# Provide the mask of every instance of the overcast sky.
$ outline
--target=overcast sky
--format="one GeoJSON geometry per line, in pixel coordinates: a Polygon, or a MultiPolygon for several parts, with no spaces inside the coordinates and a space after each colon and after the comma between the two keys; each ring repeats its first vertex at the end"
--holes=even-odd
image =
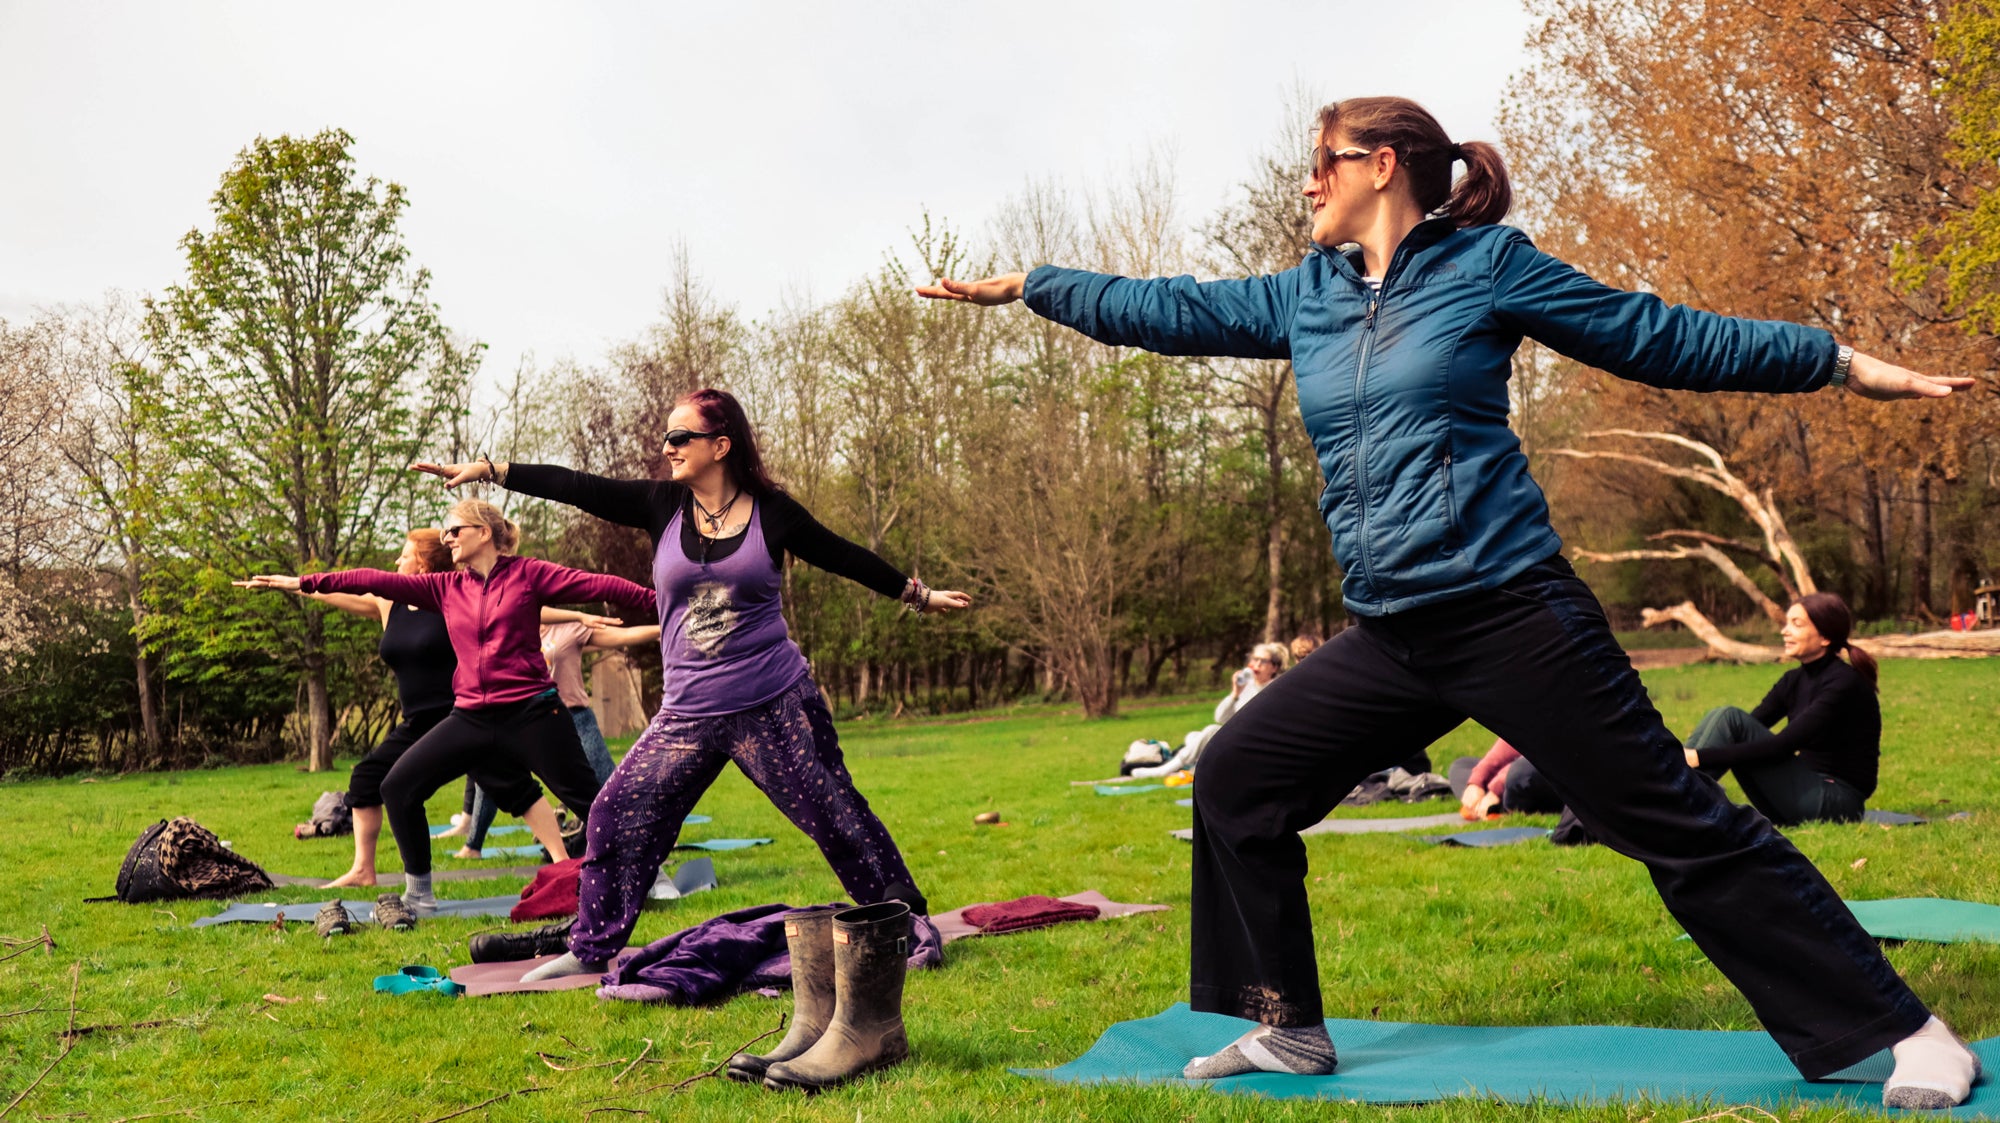
{"type": "Polygon", "coordinates": [[[878,265],[926,211],[975,233],[1031,178],[1097,186],[1151,148],[1172,152],[1185,213],[1200,217],[1222,204],[1281,127],[1294,88],[1329,97],[1396,92],[1425,102],[1457,140],[1488,137],[1509,75],[1523,66],[1527,17],[1509,0],[941,3],[372,4],[146,3],[0,0],[0,318],[24,319],[40,306],[91,300],[112,289],[153,293],[184,275],[177,239],[209,221],[209,197],[234,155],[255,136],[348,129],[362,170],[409,188],[404,232],[450,327],[490,345],[484,378],[503,376],[523,354],[593,360],[655,319],[675,242],[686,242],[695,271],[717,295],[757,319],[792,292],[829,298],[878,265]]]}

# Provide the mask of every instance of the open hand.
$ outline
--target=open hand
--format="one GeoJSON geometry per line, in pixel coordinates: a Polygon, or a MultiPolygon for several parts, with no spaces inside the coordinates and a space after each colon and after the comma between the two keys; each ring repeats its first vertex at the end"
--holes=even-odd
{"type": "Polygon", "coordinates": [[[444,486],[448,489],[454,489],[464,483],[484,481],[491,478],[490,466],[484,461],[476,461],[468,463],[440,464],[428,462],[417,462],[410,465],[411,470],[435,475],[444,479],[444,486]]]}
{"type": "Polygon", "coordinates": [[[245,580],[233,581],[232,585],[245,588],[274,589],[290,592],[298,592],[300,588],[300,580],[297,576],[281,575],[254,575],[245,580]]]}
{"type": "Polygon", "coordinates": [[[1853,354],[1848,377],[1844,385],[1849,391],[1873,400],[1893,400],[1915,398],[1941,398],[1949,396],[1955,391],[1971,389],[1975,382],[1974,378],[1931,376],[1857,352],[1853,354]]]}
{"type": "Polygon", "coordinates": [[[622,626],[623,620],[616,617],[586,613],[578,613],[576,622],[581,623],[595,630],[622,626]]]}
{"type": "Polygon", "coordinates": [[[929,590],[924,612],[946,612],[968,608],[972,600],[965,592],[941,590],[929,590]]]}
{"type": "Polygon", "coordinates": [[[1025,272],[1014,272],[980,280],[967,282],[941,278],[933,284],[916,288],[916,294],[928,298],[967,302],[984,306],[1004,305],[1021,299],[1026,276],[1025,272]]]}

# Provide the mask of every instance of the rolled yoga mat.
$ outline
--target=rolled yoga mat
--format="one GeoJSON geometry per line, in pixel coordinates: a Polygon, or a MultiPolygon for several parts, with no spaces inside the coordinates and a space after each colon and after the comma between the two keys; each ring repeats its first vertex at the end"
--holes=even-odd
{"type": "MultiPolygon", "coordinates": [[[[1260,1073],[1205,1082],[1183,1080],[1180,1070],[1192,1056],[1214,1054],[1254,1024],[1176,1004],[1158,1016],[1113,1025],[1079,1059],[1052,1069],[1011,1069],[1019,1075],[1065,1083],[1205,1084],[1215,1092],[1282,1099],[1309,1098],[1391,1104],[1425,1103],[1461,1097],[1525,1103],[1544,1098],[1571,1104],[1600,1104],[1640,1098],[1712,1100],[1777,1109],[1793,1101],[1881,1113],[1880,1084],[1893,1067],[1887,1050],[1821,1083],[1801,1079],[1774,1041],[1762,1032],[1677,1030],[1611,1026],[1463,1027],[1329,1019],[1326,1023],[1339,1054],[1339,1071],[1327,1077],[1260,1073]]],[[[2000,1119],[2000,1083],[1988,1076],[1952,1119],[2000,1119]]],[[[2000,1061],[2000,1038],[1972,1043],[1989,1074],[2000,1061]]]]}
{"type": "MultiPolygon", "coordinates": [[[[297,903],[271,903],[237,902],[215,915],[196,919],[190,927],[200,927],[240,922],[270,924],[282,917],[285,923],[311,923],[319,909],[327,902],[323,900],[297,903]]],[[[519,901],[518,894],[496,897],[448,900],[441,899],[436,914],[420,914],[420,921],[432,917],[505,917],[519,901]]],[[[373,897],[362,900],[340,900],[355,923],[370,923],[376,910],[373,897]]]]}

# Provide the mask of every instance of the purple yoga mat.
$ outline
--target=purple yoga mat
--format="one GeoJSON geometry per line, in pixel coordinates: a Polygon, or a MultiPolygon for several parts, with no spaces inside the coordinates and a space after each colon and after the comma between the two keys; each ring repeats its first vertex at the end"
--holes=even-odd
{"type": "MultiPolygon", "coordinates": [[[[1058,898],[1061,900],[1095,906],[1099,909],[1098,920],[1156,911],[1165,911],[1170,907],[1165,905],[1123,903],[1111,901],[1098,891],[1092,890],[1058,898]]],[[[964,921],[963,914],[967,908],[979,907],[974,903],[931,918],[946,945],[958,939],[984,935],[980,929],[964,921]]]]}
{"type": "MultiPolygon", "coordinates": [[[[507,961],[465,965],[453,968],[450,973],[451,980],[465,987],[467,996],[479,996],[503,993],[553,991],[599,987],[607,977],[602,973],[588,973],[529,983],[521,981],[522,976],[559,957],[551,955],[524,961],[507,961]]],[[[617,958],[621,960],[635,953],[629,949],[620,953],[617,958]]]]}

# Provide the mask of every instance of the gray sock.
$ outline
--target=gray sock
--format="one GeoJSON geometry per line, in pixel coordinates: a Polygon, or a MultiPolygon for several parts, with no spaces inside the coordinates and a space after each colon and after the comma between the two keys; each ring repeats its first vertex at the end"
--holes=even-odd
{"type": "Polygon", "coordinates": [[[1335,1048],[1323,1024],[1292,1028],[1260,1026],[1249,1031],[1214,1055],[1194,1058],[1184,1067],[1183,1074],[1188,1079],[1212,1079],[1260,1071],[1295,1075],[1328,1075],[1334,1071],[1337,1063],[1335,1048]]]}
{"type": "Polygon", "coordinates": [[[609,965],[602,962],[581,961],[571,952],[566,952],[554,960],[523,975],[521,982],[533,982],[585,974],[603,974],[609,965]]]}
{"type": "Polygon", "coordinates": [[[403,902],[415,912],[427,914],[436,912],[437,902],[432,889],[432,878],[430,874],[418,875],[405,872],[406,887],[402,897],[403,902]]]}

